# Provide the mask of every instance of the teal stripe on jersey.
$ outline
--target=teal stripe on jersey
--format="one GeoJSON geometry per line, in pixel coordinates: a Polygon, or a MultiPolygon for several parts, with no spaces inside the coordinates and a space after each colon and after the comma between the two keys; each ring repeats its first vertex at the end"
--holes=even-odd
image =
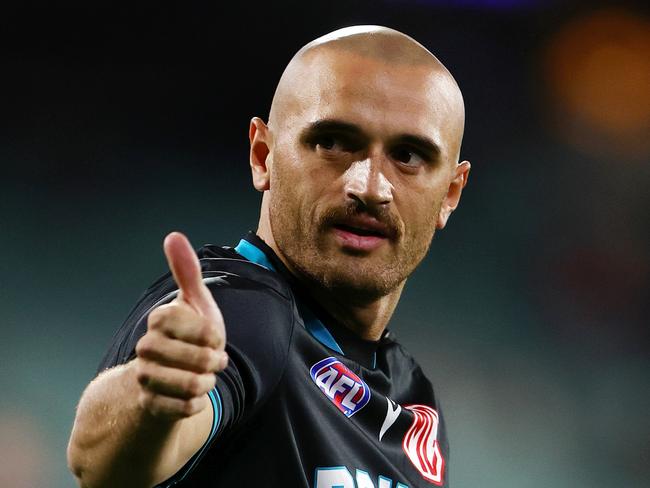
{"type": "Polygon", "coordinates": [[[243,238],[235,248],[235,251],[250,261],[260,265],[272,271],[276,271],[272,264],[266,255],[258,248],[254,245],[244,239],[243,238]]]}

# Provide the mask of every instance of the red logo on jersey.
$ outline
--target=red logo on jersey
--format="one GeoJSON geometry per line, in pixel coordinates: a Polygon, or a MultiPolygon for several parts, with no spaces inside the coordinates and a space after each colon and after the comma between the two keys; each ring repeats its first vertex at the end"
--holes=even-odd
{"type": "Polygon", "coordinates": [[[444,461],[437,439],[439,420],[438,412],[430,407],[423,405],[410,405],[403,408],[413,412],[414,416],[413,423],[404,437],[402,446],[404,451],[412,463],[426,480],[437,485],[443,485],[444,461]]]}

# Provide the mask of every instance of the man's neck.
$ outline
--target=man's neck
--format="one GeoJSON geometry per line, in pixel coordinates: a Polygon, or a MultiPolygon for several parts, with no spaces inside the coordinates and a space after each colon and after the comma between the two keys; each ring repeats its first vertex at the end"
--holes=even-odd
{"type": "Polygon", "coordinates": [[[351,303],[348,295],[340,296],[318,287],[309,287],[310,292],[316,301],[324,308],[340,323],[344,325],[362,339],[376,341],[380,339],[392,316],[399,300],[403,287],[403,283],[398,289],[385,296],[372,301],[361,303],[351,303]]]}
{"type": "Polygon", "coordinates": [[[306,280],[295,268],[287,258],[277,244],[270,229],[270,225],[266,224],[261,219],[257,234],[275,253],[290,273],[307,288],[311,297],[335,319],[364,340],[376,341],[380,339],[397,305],[403,289],[404,282],[390,293],[377,299],[366,301],[351,301],[348,293],[342,296],[317,284],[310,280],[306,280]]]}

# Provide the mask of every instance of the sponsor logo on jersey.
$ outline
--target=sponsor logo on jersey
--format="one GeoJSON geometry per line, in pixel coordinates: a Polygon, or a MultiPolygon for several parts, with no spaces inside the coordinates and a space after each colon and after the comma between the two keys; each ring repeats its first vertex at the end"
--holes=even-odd
{"type": "Polygon", "coordinates": [[[310,376],[317,386],[338,409],[349,418],[360,410],[368,403],[370,396],[370,390],[367,384],[358,376],[337,359],[333,357],[329,357],[314,364],[310,369],[310,376]]]}
{"type": "Polygon", "coordinates": [[[379,434],[379,440],[381,441],[383,436],[387,431],[394,423],[397,419],[402,409],[400,405],[397,404],[387,397],[386,396],[387,404],[387,412],[379,434]]]}
{"type": "Polygon", "coordinates": [[[437,485],[442,485],[445,463],[437,439],[439,420],[438,413],[433,408],[423,405],[410,405],[403,408],[410,411],[414,414],[414,421],[403,439],[402,448],[412,463],[426,480],[437,485]]]}

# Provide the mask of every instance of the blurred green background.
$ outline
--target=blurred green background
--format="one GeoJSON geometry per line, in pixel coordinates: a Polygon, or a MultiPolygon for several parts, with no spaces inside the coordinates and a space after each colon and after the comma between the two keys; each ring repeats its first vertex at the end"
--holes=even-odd
{"type": "Polygon", "coordinates": [[[168,10],[153,2],[117,6],[107,2],[63,6],[50,3],[3,7],[0,23],[2,61],[0,135],[0,477],[0,487],[74,487],[66,467],[65,450],[76,403],[114,333],[142,291],[166,269],[160,243],[169,230],[184,230],[194,243],[235,244],[243,233],[256,227],[260,197],[249,182],[246,127],[252,115],[266,118],[274,87],[287,61],[299,47],[317,36],[346,25],[376,23],[400,29],[430,48],[456,76],[466,99],[467,121],[462,157],[474,163],[468,188],[446,231],[437,234],[430,254],[410,281],[390,327],[420,361],[442,400],[452,448],[450,465],[453,488],[650,487],[650,164],[650,23],[647,6],[634,2],[606,2],[388,0],[254,3],[186,2],[168,10]]]}

